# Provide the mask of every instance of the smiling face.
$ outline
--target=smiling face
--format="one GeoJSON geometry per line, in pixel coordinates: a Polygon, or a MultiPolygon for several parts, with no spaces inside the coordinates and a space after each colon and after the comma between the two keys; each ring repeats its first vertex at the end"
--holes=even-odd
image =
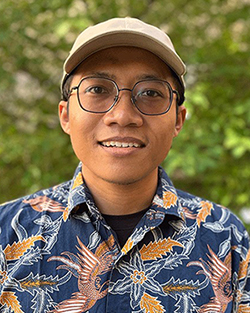
{"type": "MultiPolygon", "coordinates": [[[[82,162],[82,172],[86,182],[95,182],[95,184],[106,182],[122,185],[132,184],[140,181],[157,180],[157,167],[166,157],[171,147],[173,138],[177,136],[182,127],[185,117],[185,109],[182,105],[176,118],[176,95],[168,113],[160,116],[147,116],[140,113],[131,102],[131,92],[123,89],[120,93],[120,98],[114,108],[105,114],[96,114],[83,111],[80,107],[75,92],[70,96],[69,111],[67,113],[67,102],[63,101],[59,103],[59,112],[62,128],[70,136],[73,148],[77,156],[82,162]]],[[[120,89],[125,88],[131,89],[135,83],[145,78],[152,77],[168,81],[175,90],[171,73],[166,64],[153,54],[143,49],[127,47],[114,47],[97,52],[84,61],[75,72],[71,86],[76,86],[83,77],[98,75],[115,80],[120,89]]]]}

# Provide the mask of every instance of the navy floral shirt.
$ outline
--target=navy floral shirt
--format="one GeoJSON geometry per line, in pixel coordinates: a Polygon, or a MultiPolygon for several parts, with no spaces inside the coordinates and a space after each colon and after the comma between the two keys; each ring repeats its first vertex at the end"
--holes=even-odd
{"type": "Polygon", "coordinates": [[[97,209],[88,190],[83,181],[80,164],[72,181],[47,189],[0,206],[0,312],[30,313],[49,312],[89,312],[127,313],[200,312],[250,312],[250,270],[249,263],[250,255],[248,234],[239,220],[228,209],[205,200],[175,189],[165,172],[160,167],[158,189],[151,206],[140,221],[123,247],[119,246],[116,236],[97,209]]]}

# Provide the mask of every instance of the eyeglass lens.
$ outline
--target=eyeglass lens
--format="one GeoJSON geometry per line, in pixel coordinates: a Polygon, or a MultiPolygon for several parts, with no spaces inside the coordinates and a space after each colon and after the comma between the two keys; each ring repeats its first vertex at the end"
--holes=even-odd
{"type": "MultiPolygon", "coordinates": [[[[114,81],[106,78],[89,77],[82,80],[78,87],[78,99],[80,104],[83,109],[91,112],[102,113],[107,112],[118,99],[120,90],[114,81]]],[[[131,99],[139,111],[145,114],[153,115],[162,114],[169,110],[172,100],[172,92],[167,82],[155,80],[144,80],[136,83],[131,91],[132,95],[131,99]]]]}

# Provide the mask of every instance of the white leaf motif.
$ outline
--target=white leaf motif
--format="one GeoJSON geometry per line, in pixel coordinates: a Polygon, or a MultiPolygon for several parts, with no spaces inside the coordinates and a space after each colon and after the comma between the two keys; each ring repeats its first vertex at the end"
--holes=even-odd
{"type": "Polygon", "coordinates": [[[101,239],[101,238],[97,231],[94,231],[90,236],[89,244],[88,244],[87,248],[90,250],[92,250],[96,248],[101,239]]]}

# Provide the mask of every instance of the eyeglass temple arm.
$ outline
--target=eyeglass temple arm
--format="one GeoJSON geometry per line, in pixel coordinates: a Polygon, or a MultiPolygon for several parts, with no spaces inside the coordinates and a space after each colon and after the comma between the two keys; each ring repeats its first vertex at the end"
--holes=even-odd
{"type": "Polygon", "coordinates": [[[176,99],[178,106],[179,104],[180,97],[179,94],[177,90],[173,90],[173,93],[176,94],[176,98],[178,99],[176,99]]]}

